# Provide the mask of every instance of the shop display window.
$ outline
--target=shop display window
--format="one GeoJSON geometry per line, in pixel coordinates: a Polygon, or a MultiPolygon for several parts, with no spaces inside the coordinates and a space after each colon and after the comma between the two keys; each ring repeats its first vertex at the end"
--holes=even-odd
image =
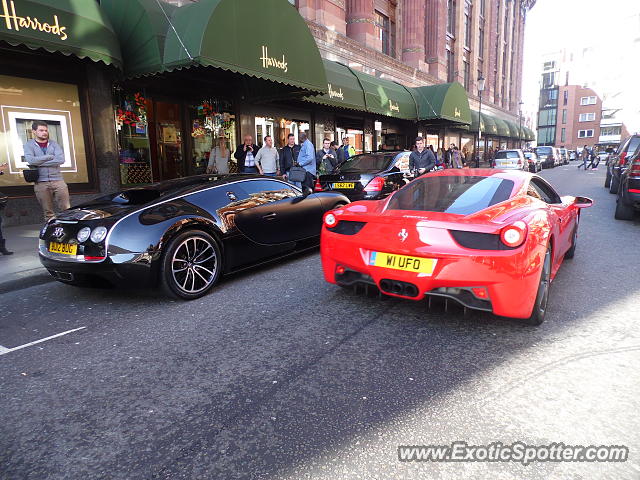
{"type": "Polygon", "coordinates": [[[24,160],[23,145],[33,137],[31,126],[34,121],[45,121],[49,127],[50,139],[55,141],[64,149],[65,161],[61,167],[65,181],[70,184],[83,184],[89,181],[80,99],[77,85],[71,84],[0,75],[0,164],[9,164],[4,175],[0,176],[0,186],[26,186],[22,173],[28,166],[24,160]]]}
{"type": "Polygon", "coordinates": [[[150,151],[147,116],[148,102],[142,94],[138,92],[129,95],[121,94],[118,100],[115,115],[116,128],[118,133],[118,138],[120,173],[120,178],[122,186],[130,186],[149,183],[153,181],[150,157],[150,151]]]}
{"type": "Polygon", "coordinates": [[[191,154],[191,161],[194,174],[205,174],[212,150],[224,143],[224,150],[229,158],[228,163],[228,169],[230,173],[238,172],[237,162],[233,156],[236,146],[236,120],[234,115],[230,113],[231,105],[227,102],[216,100],[209,100],[189,107],[190,121],[190,134],[192,143],[191,154]]]}

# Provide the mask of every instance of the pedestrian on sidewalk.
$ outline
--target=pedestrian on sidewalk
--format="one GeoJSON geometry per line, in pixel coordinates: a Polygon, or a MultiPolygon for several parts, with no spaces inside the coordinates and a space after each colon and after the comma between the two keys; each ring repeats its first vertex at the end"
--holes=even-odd
{"type": "Polygon", "coordinates": [[[273,145],[273,139],[270,135],[264,136],[264,144],[257,154],[255,158],[256,165],[260,174],[268,176],[280,176],[279,156],[278,151],[273,145]]]}
{"type": "Polygon", "coordinates": [[[316,173],[316,154],[314,146],[308,138],[306,132],[299,133],[299,137],[301,144],[301,148],[298,157],[298,164],[306,170],[307,174],[304,182],[302,182],[302,186],[312,189],[314,188],[316,173]]]}
{"type": "Polygon", "coordinates": [[[260,148],[257,145],[253,144],[251,135],[244,135],[244,143],[238,146],[234,154],[234,158],[238,159],[238,166],[241,173],[257,173],[258,171],[255,162],[255,156],[260,148]]]}
{"type": "MultiPolygon", "coordinates": [[[[3,236],[2,231],[2,214],[1,216],[2,211],[7,203],[8,197],[0,191],[0,253],[4,255],[10,255],[14,253],[7,250],[6,247],[6,241],[3,236]]],[[[4,169],[7,165],[7,163],[0,165],[0,175],[4,175],[4,169]]]]}
{"type": "Polygon", "coordinates": [[[300,151],[300,146],[295,144],[295,136],[293,133],[289,133],[287,139],[287,144],[281,149],[279,157],[280,159],[280,170],[281,174],[285,177],[285,180],[288,180],[290,170],[294,165],[297,161],[298,156],[300,151]]]}
{"type": "Polygon", "coordinates": [[[425,147],[425,143],[423,137],[417,137],[415,140],[416,149],[412,151],[409,157],[409,171],[414,173],[416,178],[428,172],[436,166],[436,159],[431,149],[425,147]]]}
{"type": "Polygon", "coordinates": [[[24,146],[24,156],[27,164],[38,169],[38,179],[34,186],[35,195],[43,210],[45,222],[55,217],[54,202],[59,212],[70,208],[69,191],[66,183],[64,182],[60,167],[65,161],[64,151],[60,145],[49,137],[48,124],[43,121],[33,121],[32,126],[32,131],[34,138],[28,141],[24,146]]]}
{"type": "Polygon", "coordinates": [[[451,156],[452,168],[455,168],[460,169],[464,167],[464,163],[462,155],[457,146],[453,145],[453,152],[451,156]]]}
{"type": "Polygon", "coordinates": [[[332,149],[331,143],[330,139],[326,138],[323,141],[323,149],[316,151],[316,168],[320,175],[332,173],[338,163],[337,155],[336,151],[332,149]]]}
{"type": "Polygon", "coordinates": [[[581,158],[583,162],[583,163],[578,165],[577,167],[579,170],[582,166],[586,172],[587,168],[587,162],[589,158],[589,150],[587,145],[584,145],[583,149],[581,153],[581,158]]]}
{"type": "Polygon", "coordinates": [[[229,151],[226,145],[226,137],[222,133],[218,138],[218,145],[211,149],[206,172],[208,174],[214,173],[215,174],[229,174],[229,151]]]}

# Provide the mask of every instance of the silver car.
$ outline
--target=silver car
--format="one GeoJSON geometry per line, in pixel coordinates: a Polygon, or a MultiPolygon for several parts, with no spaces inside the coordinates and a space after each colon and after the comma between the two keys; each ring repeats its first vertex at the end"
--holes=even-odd
{"type": "Polygon", "coordinates": [[[521,149],[510,149],[506,150],[501,150],[496,153],[495,158],[495,168],[504,169],[514,169],[527,171],[529,169],[528,162],[525,158],[521,149]]]}

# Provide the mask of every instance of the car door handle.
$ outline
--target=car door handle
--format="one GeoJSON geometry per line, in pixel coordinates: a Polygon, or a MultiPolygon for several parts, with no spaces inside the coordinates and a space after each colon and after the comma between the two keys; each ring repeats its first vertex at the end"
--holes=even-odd
{"type": "Polygon", "coordinates": [[[273,219],[278,215],[274,212],[267,214],[262,217],[262,218],[266,220],[271,220],[273,219]]]}

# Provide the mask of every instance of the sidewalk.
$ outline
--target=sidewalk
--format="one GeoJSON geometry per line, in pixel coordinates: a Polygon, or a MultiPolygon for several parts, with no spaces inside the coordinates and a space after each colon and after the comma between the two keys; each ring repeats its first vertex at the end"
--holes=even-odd
{"type": "Polygon", "coordinates": [[[49,282],[54,280],[40,263],[38,255],[38,237],[41,224],[31,225],[15,226],[3,228],[3,234],[6,240],[7,249],[15,253],[9,256],[0,255],[0,294],[49,282]]]}

